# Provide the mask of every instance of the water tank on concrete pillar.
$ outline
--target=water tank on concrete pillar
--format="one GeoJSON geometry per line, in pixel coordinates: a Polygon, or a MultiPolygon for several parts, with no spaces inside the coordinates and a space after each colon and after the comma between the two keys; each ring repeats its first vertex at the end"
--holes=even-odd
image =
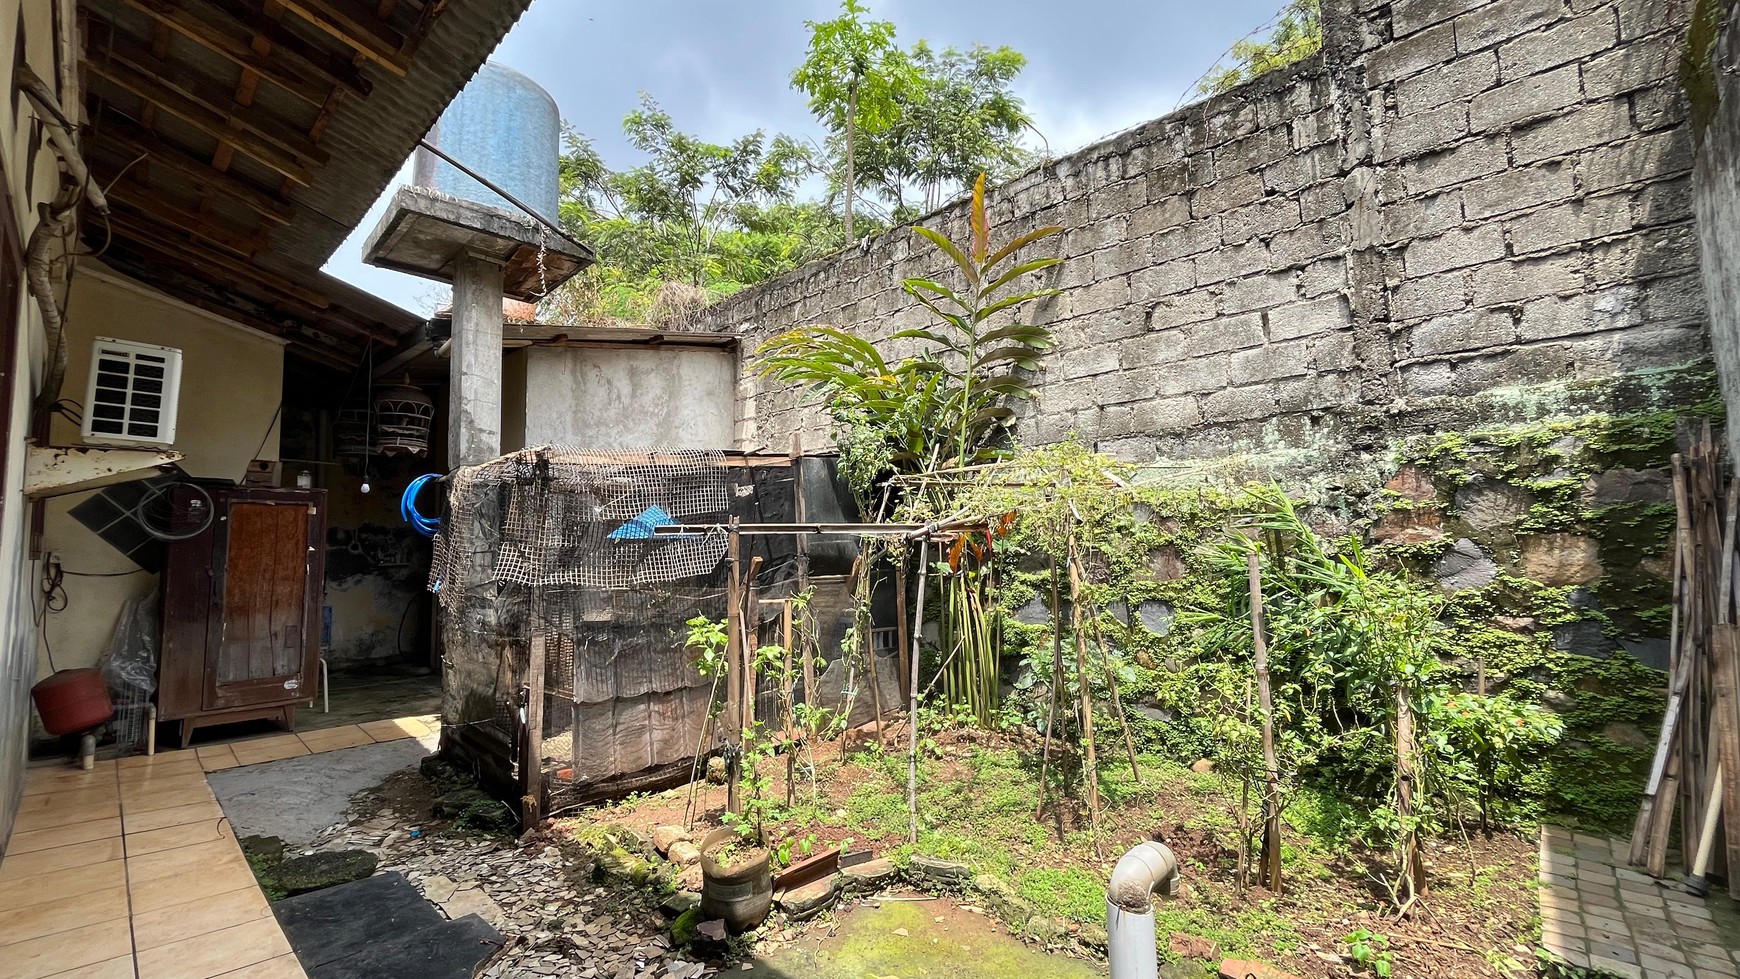
{"type": "MultiPolygon", "coordinates": [[[[442,151],[499,186],[548,219],[556,220],[558,209],[558,160],[560,153],[560,115],[554,99],[530,78],[506,66],[488,61],[440,117],[428,140],[442,151]]],[[[418,149],[414,166],[414,183],[450,196],[520,213],[511,203],[426,150],[418,149]]]]}

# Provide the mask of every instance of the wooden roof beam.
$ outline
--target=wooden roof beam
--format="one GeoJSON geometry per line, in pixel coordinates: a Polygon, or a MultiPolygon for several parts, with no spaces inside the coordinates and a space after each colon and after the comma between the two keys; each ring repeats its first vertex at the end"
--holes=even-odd
{"type": "Polygon", "coordinates": [[[206,275],[221,279],[226,276],[235,276],[320,309],[331,307],[331,300],[320,292],[300,285],[245,259],[235,257],[180,236],[180,230],[155,221],[149,216],[141,216],[126,212],[117,212],[110,219],[116,229],[142,248],[177,257],[206,275]]]}
{"type": "Polygon", "coordinates": [[[130,178],[125,178],[114,184],[111,196],[127,208],[230,251],[245,259],[260,251],[265,245],[264,236],[257,232],[249,233],[233,227],[179,204],[130,178]]]}
{"type": "Polygon", "coordinates": [[[182,0],[126,0],[129,5],[246,70],[251,70],[280,88],[316,107],[322,106],[336,81],[310,77],[307,65],[287,56],[274,46],[261,53],[254,45],[255,29],[225,14],[202,17],[182,0]]]}
{"type": "Polygon", "coordinates": [[[85,66],[93,74],[174,115],[213,138],[230,145],[300,185],[307,186],[313,182],[310,168],[324,166],[330,158],[314,142],[290,127],[264,116],[259,110],[237,112],[227,92],[221,97],[192,82],[169,82],[174,70],[146,52],[116,43],[113,56],[86,56],[85,66]]]}
{"type": "Polygon", "coordinates": [[[216,170],[203,156],[194,153],[111,112],[97,116],[98,120],[87,132],[89,139],[96,144],[99,156],[105,144],[111,153],[132,158],[144,156],[148,162],[172,170],[186,179],[201,193],[222,195],[248,208],[265,221],[280,225],[288,224],[294,217],[294,208],[290,203],[234,175],[216,170]]]}
{"type": "Polygon", "coordinates": [[[278,0],[282,6],[298,14],[315,26],[396,75],[403,77],[409,71],[410,57],[405,53],[406,37],[379,18],[372,7],[357,0],[278,0]]]}

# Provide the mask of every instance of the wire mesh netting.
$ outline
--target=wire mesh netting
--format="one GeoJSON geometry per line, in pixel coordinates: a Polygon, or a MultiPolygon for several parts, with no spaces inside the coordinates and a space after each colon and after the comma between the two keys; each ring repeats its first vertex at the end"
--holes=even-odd
{"type": "Polygon", "coordinates": [[[436,544],[430,583],[448,620],[449,690],[471,705],[469,723],[489,723],[520,754],[534,651],[544,659],[540,764],[553,808],[561,808],[576,787],[690,759],[699,751],[712,685],[697,673],[686,645],[688,619],[724,617],[726,532],[718,530],[674,536],[654,535],[655,527],[676,523],[716,526],[728,522],[734,497],[731,470],[723,453],[693,450],[604,451],[547,445],[458,471],[450,480],[447,510],[436,544]]]}

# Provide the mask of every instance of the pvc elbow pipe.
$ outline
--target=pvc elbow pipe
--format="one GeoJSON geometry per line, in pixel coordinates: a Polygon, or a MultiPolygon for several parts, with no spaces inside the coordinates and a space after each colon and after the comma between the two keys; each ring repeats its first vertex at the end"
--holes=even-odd
{"type": "Polygon", "coordinates": [[[1156,890],[1171,897],[1177,893],[1179,863],[1172,851],[1163,844],[1151,841],[1136,845],[1118,861],[1110,877],[1107,906],[1108,955],[1112,979],[1157,979],[1158,971],[1155,925],[1151,896],[1156,890]]]}

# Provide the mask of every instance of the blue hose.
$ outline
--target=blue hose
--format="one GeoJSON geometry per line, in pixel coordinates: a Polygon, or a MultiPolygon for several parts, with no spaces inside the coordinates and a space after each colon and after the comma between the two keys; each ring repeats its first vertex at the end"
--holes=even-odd
{"type": "Polygon", "coordinates": [[[433,538],[440,528],[441,519],[426,517],[416,509],[416,497],[425,484],[442,479],[442,474],[425,474],[412,480],[402,495],[400,503],[400,513],[402,518],[423,536],[433,538]]]}

